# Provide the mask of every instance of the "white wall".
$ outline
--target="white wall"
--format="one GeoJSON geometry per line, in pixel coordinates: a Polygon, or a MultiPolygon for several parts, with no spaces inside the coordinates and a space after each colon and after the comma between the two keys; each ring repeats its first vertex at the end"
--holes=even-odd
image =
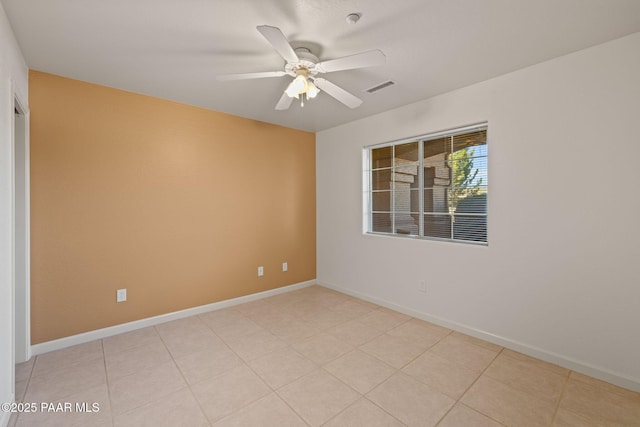
{"type": "Polygon", "coordinates": [[[317,282],[383,303],[627,387],[640,390],[640,273],[640,137],[640,32],[630,36],[514,72],[501,77],[322,132],[317,134],[317,282]],[[362,235],[362,147],[370,145],[484,121],[489,122],[489,247],[362,235]],[[418,293],[419,280],[427,279],[428,294],[418,293]]]}
{"type": "MultiPolygon", "coordinates": [[[[13,177],[12,122],[14,115],[13,105],[16,95],[24,107],[28,105],[27,93],[28,77],[28,70],[1,4],[0,5],[0,402],[12,402],[14,389],[13,378],[13,363],[14,347],[13,343],[12,284],[14,274],[13,269],[12,241],[13,229],[13,177]]],[[[8,421],[10,414],[0,412],[0,425],[5,425],[8,421]]]]}

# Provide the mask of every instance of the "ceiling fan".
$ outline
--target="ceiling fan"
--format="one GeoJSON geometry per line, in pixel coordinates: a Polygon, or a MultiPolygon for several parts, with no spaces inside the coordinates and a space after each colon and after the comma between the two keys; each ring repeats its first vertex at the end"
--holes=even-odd
{"type": "Polygon", "coordinates": [[[276,105],[275,110],[285,110],[289,108],[294,98],[302,100],[300,105],[304,106],[304,99],[314,98],[321,90],[350,108],[356,108],[361,104],[362,100],[326,79],[316,76],[320,74],[386,64],[386,58],[381,50],[372,50],[331,60],[321,61],[307,48],[301,47],[294,49],[279,28],[265,25],[255,27],[286,61],[284,70],[250,73],[220,75],[215,78],[220,81],[240,80],[251,79],[288,76],[294,77],[276,105]]]}

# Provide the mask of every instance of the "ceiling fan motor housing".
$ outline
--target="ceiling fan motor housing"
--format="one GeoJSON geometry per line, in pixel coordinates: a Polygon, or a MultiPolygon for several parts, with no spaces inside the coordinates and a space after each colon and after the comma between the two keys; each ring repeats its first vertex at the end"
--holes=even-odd
{"type": "Polygon", "coordinates": [[[285,71],[292,76],[296,76],[298,74],[297,70],[306,69],[309,77],[314,77],[318,72],[315,68],[315,66],[319,61],[318,57],[312,54],[308,48],[303,47],[299,47],[295,49],[296,56],[298,56],[299,60],[295,62],[290,62],[286,63],[285,67],[285,71]]]}

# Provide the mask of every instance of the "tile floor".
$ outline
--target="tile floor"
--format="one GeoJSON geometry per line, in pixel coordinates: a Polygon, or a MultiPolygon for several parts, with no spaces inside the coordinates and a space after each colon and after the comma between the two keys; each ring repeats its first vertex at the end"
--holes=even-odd
{"type": "Polygon", "coordinates": [[[16,390],[18,399],[24,402],[72,403],[75,412],[46,412],[24,413],[12,418],[9,426],[279,426],[475,426],[640,426],[640,393],[632,392],[527,356],[318,286],[314,286],[249,303],[44,354],[16,367],[16,390]],[[99,404],[99,412],[76,412],[75,404],[99,404]]]}

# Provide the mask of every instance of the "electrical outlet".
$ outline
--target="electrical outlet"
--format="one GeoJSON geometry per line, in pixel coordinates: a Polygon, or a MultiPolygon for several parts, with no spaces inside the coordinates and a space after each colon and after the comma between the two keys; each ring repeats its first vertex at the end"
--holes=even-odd
{"type": "Polygon", "coordinates": [[[426,281],[423,280],[419,282],[418,290],[421,292],[426,293],[427,291],[426,285],[426,281]]]}
{"type": "Polygon", "coordinates": [[[122,302],[126,301],[127,297],[127,290],[125,289],[118,289],[117,292],[117,302],[122,302]]]}
{"type": "Polygon", "coordinates": [[[283,262],[282,265],[282,271],[284,272],[288,271],[288,264],[287,262],[283,262]]]}
{"type": "Polygon", "coordinates": [[[264,268],[263,266],[259,266],[258,269],[258,275],[259,277],[264,275],[264,268]]]}

